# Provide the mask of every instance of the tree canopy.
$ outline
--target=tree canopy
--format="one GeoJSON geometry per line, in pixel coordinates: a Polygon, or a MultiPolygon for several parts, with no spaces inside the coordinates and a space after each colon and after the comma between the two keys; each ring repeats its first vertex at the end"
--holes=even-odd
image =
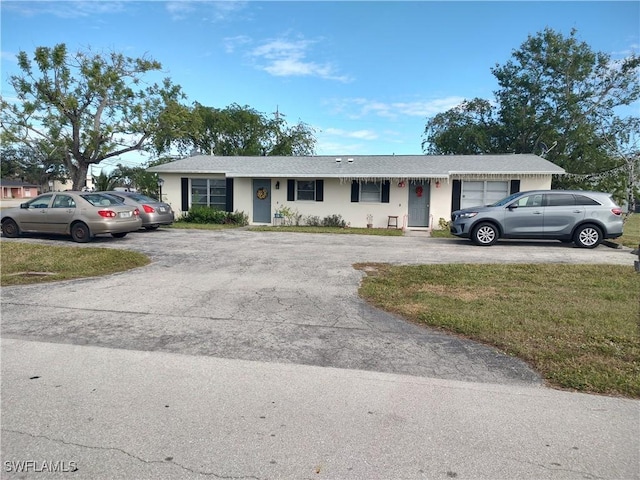
{"type": "Polygon", "coordinates": [[[554,179],[554,186],[562,188],[595,188],[616,193],[619,198],[632,197],[631,190],[638,179],[638,165],[640,146],[634,136],[640,122],[636,115],[621,117],[622,107],[630,106],[640,98],[640,57],[634,54],[620,60],[614,60],[607,54],[593,51],[587,44],[578,40],[574,29],[567,37],[548,28],[528,38],[504,65],[497,65],[491,70],[499,85],[494,102],[477,98],[429,119],[426,125],[422,145],[425,152],[435,154],[536,153],[564,168],[570,174],[554,179]]]}
{"type": "Polygon", "coordinates": [[[301,121],[292,127],[287,124],[282,113],[278,113],[272,118],[250,107],[234,104],[222,109],[204,106],[196,102],[190,112],[185,124],[179,130],[177,143],[182,150],[199,152],[205,154],[228,156],[308,155],[313,155],[316,141],[313,129],[301,121]]]}
{"type": "Polygon", "coordinates": [[[80,189],[84,182],[90,165],[137,150],[154,151],[159,144],[157,137],[180,121],[180,116],[186,113],[180,102],[184,97],[180,87],[165,79],[160,84],[143,82],[145,75],[161,69],[161,63],[149,58],[132,58],[113,52],[106,54],[83,51],[69,53],[64,43],[51,47],[37,47],[32,60],[23,50],[18,55],[18,65],[22,74],[10,76],[9,82],[17,95],[17,103],[2,99],[1,127],[3,143],[23,145],[41,153],[39,157],[46,157],[47,162],[63,166],[71,177],[74,189],[80,189]]]}

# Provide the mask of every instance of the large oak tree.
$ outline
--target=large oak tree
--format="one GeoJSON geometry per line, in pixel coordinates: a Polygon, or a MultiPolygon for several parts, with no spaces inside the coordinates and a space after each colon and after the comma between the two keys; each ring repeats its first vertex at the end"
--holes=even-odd
{"type": "Polygon", "coordinates": [[[293,126],[289,126],[280,112],[272,118],[250,107],[234,104],[222,109],[204,106],[196,102],[190,113],[187,123],[180,129],[182,133],[179,143],[184,150],[194,150],[200,153],[224,156],[266,156],[279,155],[290,156],[313,155],[316,141],[313,129],[303,122],[299,122],[293,126]]]}
{"type": "Polygon", "coordinates": [[[1,121],[2,139],[4,143],[25,145],[46,152],[47,161],[64,165],[72,180],[74,189],[80,189],[84,184],[89,166],[134,151],[158,151],[158,146],[168,145],[157,140],[158,136],[166,135],[188,110],[179,103],[184,97],[179,86],[166,79],[159,83],[145,83],[145,76],[161,70],[161,63],[149,58],[131,58],[118,53],[95,53],[89,50],[70,53],[64,43],[51,47],[37,47],[32,59],[22,50],[17,57],[21,73],[10,77],[9,81],[17,97],[13,102],[3,97],[1,101],[1,121]]]}
{"type": "Polygon", "coordinates": [[[475,98],[453,109],[428,119],[423,138],[423,151],[434,154],[499,153],[537,153],[564,168],[570,174],[554,179],[554,187],[594,188],[616,193],[618,198],[632,198],[633,184],[638,181],[638,163],[640,147],[632,133],[638,132],[639,117],[629,107],[640,99],[640,57],[634,54],[620,60],[613,60],[610,55],[594,51],[585,43],[577,39],[575,29],[567,37],[548,28],[528,38],[504,65],[497,65],[491,70],[499,85],[494,102],[475,98]]]}

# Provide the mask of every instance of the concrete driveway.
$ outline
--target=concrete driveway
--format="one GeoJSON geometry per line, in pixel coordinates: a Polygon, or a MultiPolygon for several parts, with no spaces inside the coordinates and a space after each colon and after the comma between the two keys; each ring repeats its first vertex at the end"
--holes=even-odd
{"type": "Polygon", "coordinates": [[[355,262],[426,263],[463,262],[545,262],[634,264],[630,250],[581,250],[557,243],[508,242],[489,248],[474,247],[465,241],[431,239],[424,236],[376,237],[262,233],[239,230],[220,232],[161,230],[79,245],[64,240],[26,239],[29,243],[135,249],[151,255],[152,265],[107,277],[2,289],[1,399],[2,403],[2,479],[72,478],[77,479],[373,479],[530,479],[639,478],[638,428],[640,424],[640,401],[549,390],[527,366],[488,347],[434,332],[368,307],[356,294],[362,273],[350,267],[355,262]]]}
{"type": "Polygon", "coordinates": [[[351,266],[357,262],[387,262],[399,264],[470,262],[502,262],[609,263],[633,265],[634,256],[627,251],[601,246],[594,250],[579,249],[556,242],[505,242],[489,248],[477,247],[464,240],[430,238],[424,234],[400,237],[253,232],[244,230],[206,231],[165,229],[132,234],[121,240],[101,236],[90,244],[78,245],[70,241],[31,238],[25,241],[48,244],[133,249],[149,255],[154,261],[150,266],[110,276],[34,286],[4,288],[2,294],[2,336],[117,348],[369,370],[466,381],[511,384],[539,384],[540,378],[521,361],[484,346],[418,326],[368,306],[356,293],[363,274],[351,266]]]}

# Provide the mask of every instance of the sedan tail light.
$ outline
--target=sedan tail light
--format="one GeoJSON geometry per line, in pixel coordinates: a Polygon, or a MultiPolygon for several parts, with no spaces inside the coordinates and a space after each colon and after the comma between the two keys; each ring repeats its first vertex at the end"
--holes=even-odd
{"type": "Polygon", "coordinates": [[[618,216],[622,215],[623,212],[621,208],[618,207],[616,208],[611,209],[611,211],[614,215],[618,216]]]}
{"type": "Polygon", "coordinates": [[[155,209],[149,205],[143,204],[143,206],[142,206],[146,214],[147,213],[154,213],[155,211],[155,209]]]}
{"type": "Polygon", "coordinates": [[[117,216],[116,212],[115,212],[111,210],[99,210],[98,213],[101,216],[105,218],[114,218],[117,216]]]}
{"type": "Polygon", "coordinates": [[[140,212],[138,208],[135,208],[134,212],[132,213],[136,216],[139,216],[140,214],[140,212]]]}

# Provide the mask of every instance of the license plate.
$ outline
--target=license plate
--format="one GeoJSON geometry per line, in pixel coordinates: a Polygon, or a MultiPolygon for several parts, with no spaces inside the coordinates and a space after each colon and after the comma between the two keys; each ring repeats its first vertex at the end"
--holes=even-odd
{"type": "Polygon", "coordinates": [[[120,212],[119,215],[122,218],[130,218],[132,215],[133,214],[129,211],[125,211],[127,212],[120,212]]]}
{"type": "Polygon", "coordinates": [[[164,213],[166,212],[166,208],[161,206],[160,208],[159,206],[159,212],[164,213]]]}

